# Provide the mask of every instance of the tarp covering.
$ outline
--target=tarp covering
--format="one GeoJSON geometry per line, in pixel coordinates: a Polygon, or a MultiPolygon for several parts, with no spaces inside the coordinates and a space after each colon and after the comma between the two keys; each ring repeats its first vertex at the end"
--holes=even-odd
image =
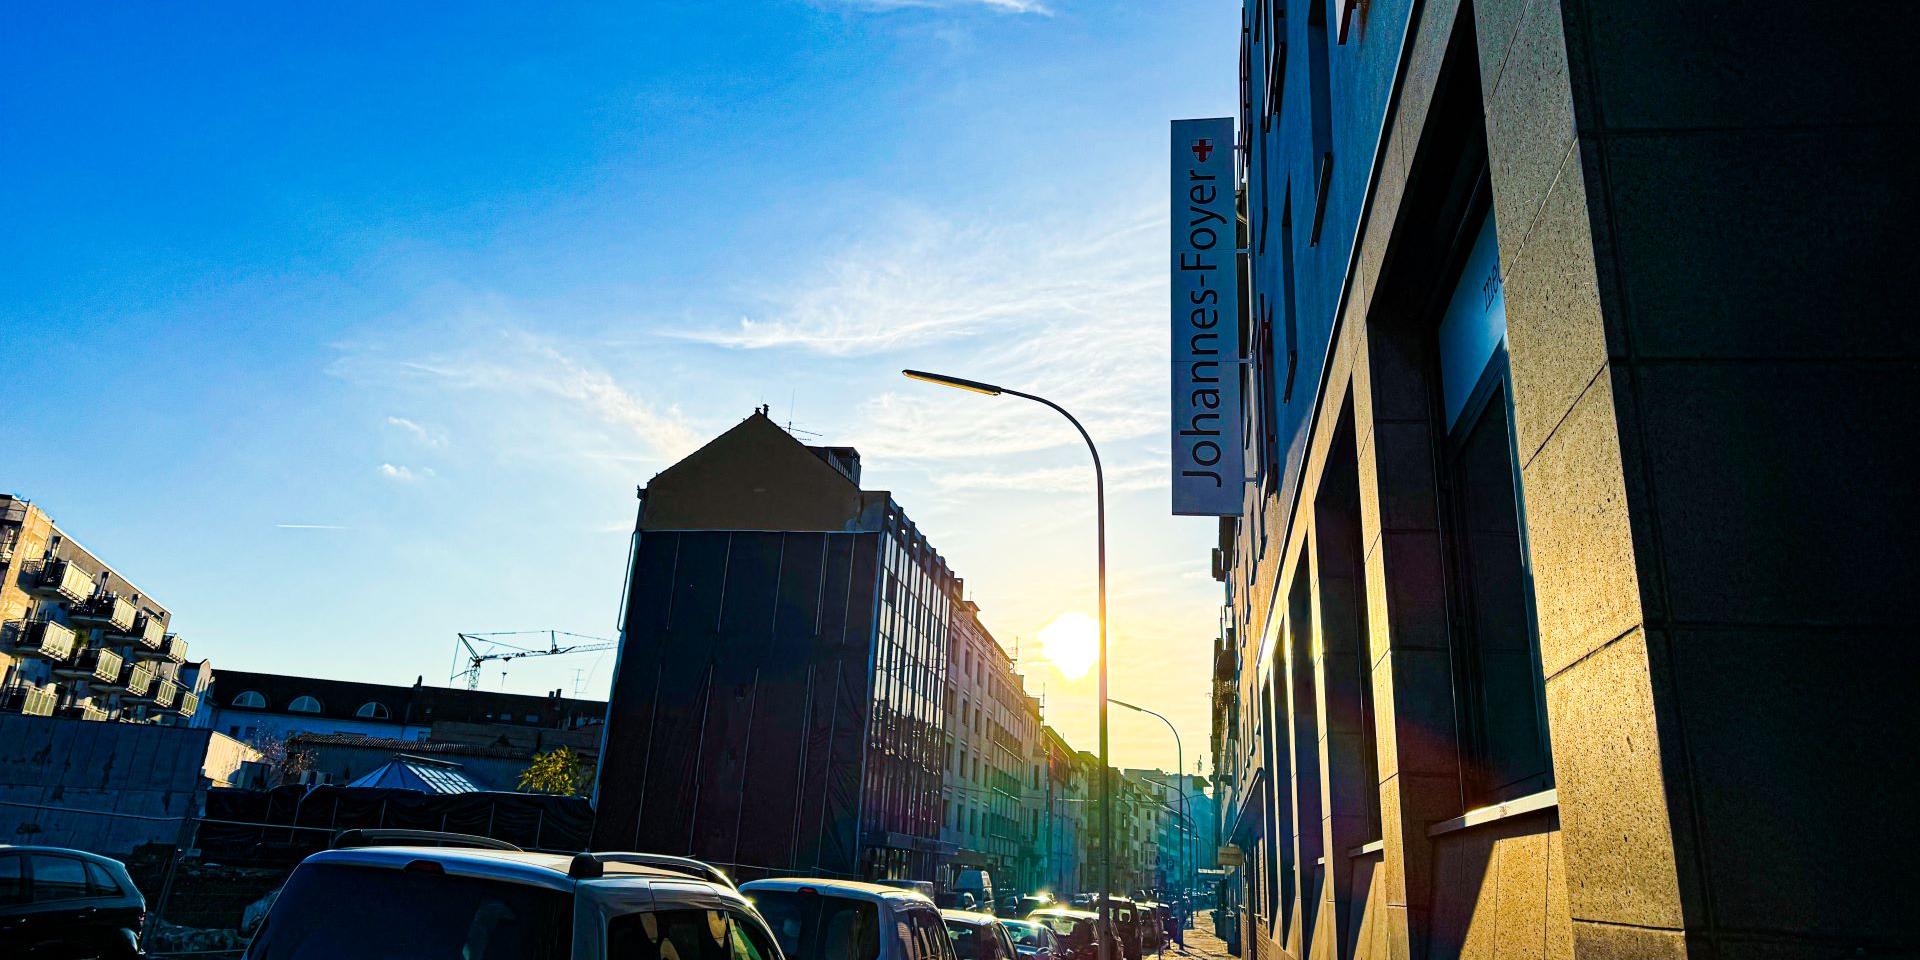
{"type": "Polygon", "coordinates": [[[729,866],[743,878],[776,872],[857,877],[861,869],[858,830],[880,535],[876,533],[647,531],[636,548],[619,666],[610,697],[608,733],[599,776],[593,849],[632,849],[687,855],[729,866]]]}
{"type": "Polygon", "coordinates": [[[214,789],[207,793],[205,818],[198,831],[198,845],[207,861],[236,864],[288,864],[329,846],[336,831],[352,828],[402,828],[450,831],[492,837],[530,849],[573,851],[585,849],[592,822],[592,809],[583,798],[496,792],[433,794],[409,790],[330,786],[317,787],[285,786],[269,791],[214,789]]]}

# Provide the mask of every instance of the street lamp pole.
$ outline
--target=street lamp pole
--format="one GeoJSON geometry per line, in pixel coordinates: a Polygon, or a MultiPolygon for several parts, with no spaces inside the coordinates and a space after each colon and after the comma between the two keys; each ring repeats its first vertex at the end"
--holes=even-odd
{"type": "MultiPolygon", "coordinates": [[[[1112,697],[1111,703],[1160,719],[1168,727],[1176,743],[1176,773],[1175,782],[1180,804],[1180,815],[1185,823],[1191,824],[1187,806],[1187,793],[1185,783],[1183,747],[1176,727],[1167,717],[1155,711],[1112,697]]],[[[1192,833],[1190,825],[1186,830],[1187,842],[1182,845],[1188,848],[1182,858],[1187,860],[1185,874],[1190,872],[1195,861],[1192,846],[1192,833]]],[[[1189,892],[1192,887],[1192,878],[1190,874],[1185,879],[1184,885],[1189,892]]]]}
{"type": "Polygon", "coordinates": [[[1054,410],[1070,422],[1085,442],[1091,456],[1095,474],[1098,572],[1098,671],[1099,703],[1098,707],[1101,828],[1101,886],[1098,903],[1101,927],[1100,960],[1113,960],[1110,897],[1112,890],[1112,831],[1111,772],[1108,743],[1106,549],[1103,472],[1097,448],[1082,424],[1063,407],[1046,398],[978,381],[910,369],[901,371],[908,378],[991,396],[1008,395],[1036,402],[1054,410]]]}

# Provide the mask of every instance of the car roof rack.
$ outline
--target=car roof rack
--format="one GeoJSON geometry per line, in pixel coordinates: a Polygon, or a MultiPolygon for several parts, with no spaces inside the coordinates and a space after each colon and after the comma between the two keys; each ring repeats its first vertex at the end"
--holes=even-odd
{"type": "Polygon", "coordinates": [[[628,852],[584,852],[575,856],[569,867],[569,877],[575,879],[589,879],[603,876],[606,862],[654,867],[687,875],[732,889],[737,888],[732,879],[720,869],[696,859],[663,854],[628,852]]]}
{"type": "Polygon", "coordinates": [[[335,835],[331,846],[336,849],[362,847],[415,845],[490,849],[521,853],[523,849],[509,842],[481,836],[449,832],[407,829],[346,829],[335,835]]]}

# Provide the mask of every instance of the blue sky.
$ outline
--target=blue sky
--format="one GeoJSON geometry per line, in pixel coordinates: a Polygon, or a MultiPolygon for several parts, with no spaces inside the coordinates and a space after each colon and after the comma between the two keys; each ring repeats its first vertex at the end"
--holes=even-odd
{"type": "MultiPolygon", "coordinates": [[[[955,565],[1002,643],[1025,642],[1060,612],[1093,610],[1090,484],[1075,435],[1039,407],[925,388],[897,376],[903,365],[941,369],[1045,392],[1081,413],[1107,456],[1112,491],[1114,695],[1168,708],[1194,751],[1206,738],[1207,677],[1219,592],[1205,572],[1212,522],[1166,515],[1166,121],[1233,112],[1239,7],[1225,2],[1050,0],[705,0],[698,3],[400,5],[47,7],[12,11],[0,47],[0,332],[8,368],[0,488],[28,497],[173,610],[182,633],[219,666],[397,682],[446,682],[455,632],[549,627],[612,636],[637,484],[761,404],[825,441],[861,447],[869,488],[890,489],[955,565]]],[[[488,671],[488,687],[604,691],[612,660],[579,655],[488,671]]],[[[1030,687],[1046,689],[1050,716],[1075,742],[1092,747],[1092,686],[1030,661],[1030,687]]],[[[1126,764],[1170,764],[1164,728],[1116,716],[1115,759],[1126,764]]]]}

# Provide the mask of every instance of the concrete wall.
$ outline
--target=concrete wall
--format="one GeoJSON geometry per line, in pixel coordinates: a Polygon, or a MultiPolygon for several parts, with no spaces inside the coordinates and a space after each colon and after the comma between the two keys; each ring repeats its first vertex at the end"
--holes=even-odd
{"type": "Polygon", "coordinates": [[[0,842],[67,846],[124,859],[141,844],[183,842],[185,821],[199,815],[207,781],[203,773],[211,734],[206,730],[7,715],[0,715],[0,842]]]}

